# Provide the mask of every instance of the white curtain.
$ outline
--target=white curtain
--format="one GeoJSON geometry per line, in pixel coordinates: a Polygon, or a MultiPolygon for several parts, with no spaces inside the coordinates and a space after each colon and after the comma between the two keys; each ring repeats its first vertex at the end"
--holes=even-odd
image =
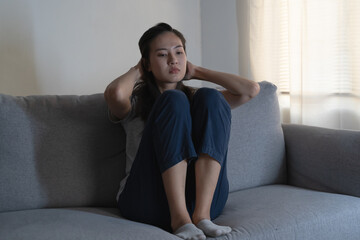
{"type": "Polygon", "coordinates": [[[294,123],[341,129],[351,129],[360,130],[360,0],[238,0],[237,7],[239,30],[240,52],[240,73],[245,75],[257,81],[266,80],[277,84],[283,123],[294,123]]]}

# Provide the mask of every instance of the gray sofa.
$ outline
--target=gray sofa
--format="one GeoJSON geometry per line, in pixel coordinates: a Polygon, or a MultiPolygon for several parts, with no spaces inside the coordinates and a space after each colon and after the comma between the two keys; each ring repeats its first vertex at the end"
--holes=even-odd
{"type": "MultiPolygon", "coordinates": [[[[0,95],[0,240],[37,239],[75,239],[98,240],[123,239],[179,239],[173,235],[158,228],[124,219],[117,210],[115,198],[121,179],[124,175],[125,153],[125,139],[122,127],[111,123],[107,116],[107,107],[102,94],[84,96],[35,96],[19,97],[0,95]]],[[[216,219],[215,223],[232,226],[233,232],[217,239],[328,239],[360,239],[360,131],[335,130],[299,125],[281,125],[275,85],[262,81],[260,94],[251,101],[232,111],[232,129],[228,157],[228,171],[231,193],[222,215],[216,219]]]]}

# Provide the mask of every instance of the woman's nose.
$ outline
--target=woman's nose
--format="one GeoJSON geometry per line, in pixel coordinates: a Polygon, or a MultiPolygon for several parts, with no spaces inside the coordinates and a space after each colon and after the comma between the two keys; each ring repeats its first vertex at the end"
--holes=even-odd
{"type": "Polygon", "coordinates": [[[174,65],[172,64],[177,64],[177,61],[178,63],[176,56],[174,54],[170,54],[168,55],[169,57],[169,64],[174,65]]]}

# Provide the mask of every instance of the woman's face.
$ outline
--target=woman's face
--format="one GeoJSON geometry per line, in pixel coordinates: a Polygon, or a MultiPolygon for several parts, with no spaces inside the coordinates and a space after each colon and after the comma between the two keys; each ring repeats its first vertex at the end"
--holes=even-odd
{"type": "Polygon", "coordinates": [[[154,76],[160,91],[162,92],[169,89],[175,89],[178,82],[184,78],[186,72],[187,60],[186,53],[185,53],[181,39],[171,32],[165,32],[158,36],[152,41],[150,46],[149,63],[149,68],[148,70],[152,72],[154,76]]]}

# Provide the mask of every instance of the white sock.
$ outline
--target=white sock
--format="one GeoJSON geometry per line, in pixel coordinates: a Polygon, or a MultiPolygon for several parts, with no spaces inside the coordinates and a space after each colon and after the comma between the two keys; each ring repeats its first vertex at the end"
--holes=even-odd
{"type": "Polygon", "coordinates": [[[218,237],[222,235],[224,235],[231,232],[232,229],[230,227],[226,226],[220,226],[215,224],[211,221],[207,219],[204,219],[197,223],[199,224],[195,225],[204,232],[207,236],[214,237],[218,237]]]}
{"type": "Polygon", "coordinates": [[[186,240],[205,240],[206,238],[206,237],[203,232],[199,229],[193,224],[191,223],[189,223],[182,226],[175,231],[174,234],[179,237],[186,240]]]}

